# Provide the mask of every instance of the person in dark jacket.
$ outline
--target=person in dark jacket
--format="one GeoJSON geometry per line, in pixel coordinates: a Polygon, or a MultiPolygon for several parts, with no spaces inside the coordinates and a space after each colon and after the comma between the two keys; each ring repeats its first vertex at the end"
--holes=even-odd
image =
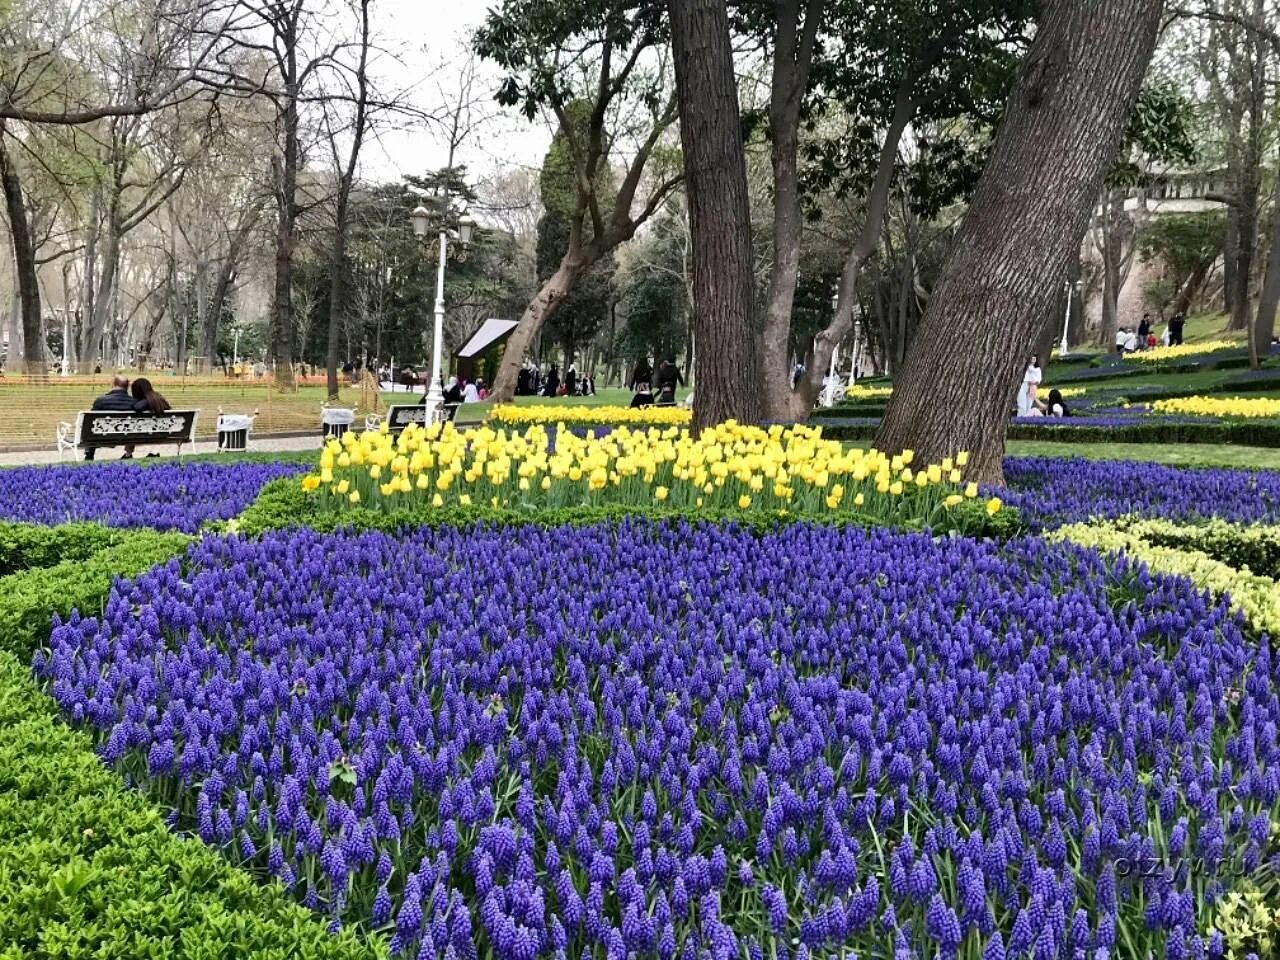
{"type": "MultiPolygon", "coordinates": [[[[117,375],[112,382],[112,389],[107,393],[95,399],[91,406],[92,411],[126,413],[135,413],[134,400],[130,395],[128,379],[117,375]]],[[[84,453],[85,460],[90,461],[94,460],[96,450],[89,448],[84,453]]]]}
{"type": "Polygon", "coordinates": [[[658,405],[674,405],[677,386],[683,386],[685,382],[683,377],[675,364],[674,359],[669,357],[663,363],[657,374],[658,405]]]}
{"type": "Polygon", "coordinates": [[[578,377],[575,366],[571,364],[568,369],[565,378],[566,396],[577,396],[576,392],[578,384],[578,377]]]}
{"type": "Polygon", "coordinates": [[[560,377],[557,365],[553,363],[550,368],[546,378],[544,387],[541,395],[548,398],[553,398],[557,396],[560,385],[560,377]]]}

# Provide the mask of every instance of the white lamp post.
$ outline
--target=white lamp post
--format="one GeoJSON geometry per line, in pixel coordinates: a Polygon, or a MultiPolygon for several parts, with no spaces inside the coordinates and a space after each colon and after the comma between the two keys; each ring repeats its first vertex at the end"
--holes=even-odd
{"type": "Polygon", "coordinates": [[[1068,334],[1072,308],[1075,285],[1075,281],[1066,280],[1067,296],[1067,303],[1062,337],[1060,345],[1060,357],[1065,358],[1068,354],[1069,350],[1068,343],[1068,334]]]}
{"type": "MultiPolygon", "coordinates": [[[[428,423],[433,422],[443,403],[441,376],[442,333],[444,314],[444,282],[448,233],[447,227],[442,223],[439,233],[439,253],[434,318],[431,379],[425,402],[425,418],[428,423]]],[[[429,228],[430,212],[420,204],[410,215],[415,236],[424,242],[429,228]]],[[[465,212],[458,223],[459,239],[465,245],[470,242],[475,223],[465,212]]]]}

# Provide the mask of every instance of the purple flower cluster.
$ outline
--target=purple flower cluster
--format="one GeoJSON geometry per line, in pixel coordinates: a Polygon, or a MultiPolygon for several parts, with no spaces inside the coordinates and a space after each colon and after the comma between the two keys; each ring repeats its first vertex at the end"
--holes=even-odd
{"type": "Polygon", "coordinates": [[[1132,514],[1178,521],[1217,517],[1235,522],[1280,522],[1280,472],[1221,469],[1187,469],[1139,461],[1096,461],[1074,458],[1006,458],[1004,467],[1007,490],[997,492],[1007,505],[1019,508],[1025,520],[1038,528],[1132,514]]]}
{"type": "Polygon", "coordinates": [[[96,521],[111,527],[144,527],[195,533],[205,521],[231,519],[244,510],[270,480],[303,472],[308,465],[297,463],[240,462],[223,465],[209,462],[148,464],[116,461],[107,463],[69,466],[41,466],[7,469],[0,472],[0,519],[23,521],[50,525],[79,520],[96,521]]]}
{"type": "Polygon", "coordinates": [[[1146,425],[1171,425],[1217,423],[1222,422],[1220,418],[1183,415],[1161,415],[1147,412],[1146,408],[1104,409],[1084,415],[1074,415],[1067,417],[1014,417],[1010,423],[1019,426],[1080,428],[1086,427],[1110,429],[1146,425]]]}
{"type": "Polygon", "coordinates": [[[1024,538],[1008,544],[798,524],[761,537],[729,526],[626,523],[583,528],[422,530],[401,535],[281,533],[255,540],[204,538],[186,557],[115,588],[102,617],[59,623],[35,665],[68,717],[95,732],[102,757],[173,809],[172,822],[285,883],[311,908],[385,933],[394,954],[457,958],[809,958],[856,950],[879,957],[1000,957],[1217,956],[1197,924],[1231,872],[1252,871],[1271,856],[1269,814],[1280,798],[1280,707],[1268,645],[1243,636],[1240,618],[1187,583],[1073,547],[1024,538]],[[1116,863],[1185,863],[1196,869],[1129,873],[1116,863]]]}

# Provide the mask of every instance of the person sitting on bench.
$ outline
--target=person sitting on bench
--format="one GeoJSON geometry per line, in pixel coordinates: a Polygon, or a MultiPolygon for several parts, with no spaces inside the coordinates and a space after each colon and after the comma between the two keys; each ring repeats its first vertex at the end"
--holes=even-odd
{"type": "MultiPolygon", "coordinates": [[[[158,415],[163,414],[171,409],[171,404],[160,394],[156,391],[148,378],[138,378],[133,381],[130,392],[134,402],[133,409],[135,413],[141,414],[158,415]]],[[[122,459],[133,458],[135,446],[126,446],[122,459]]],[[[149,456],[159,456],[153,453],[149,456]]]]}
{"type": "MultiPolygon", "coordinates": [[[[91,410],[96,411],[131,413],[135,411],[135,400],[129,393],[129,382],[127,378],[118,375],[113,378],[111,391],[93,400],[91,410]]],[[[95,450],[90,447],[85,449],[84,460],[89,461],[94,460],[95,450]]],[[[125,455],[132,455],[128,451],[125,455]]]]}

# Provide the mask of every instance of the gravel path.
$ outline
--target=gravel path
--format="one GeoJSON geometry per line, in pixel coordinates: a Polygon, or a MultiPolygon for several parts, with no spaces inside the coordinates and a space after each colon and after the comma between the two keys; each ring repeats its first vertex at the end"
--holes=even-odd
{"type": "MultiPolygon", "coordinates": [[[[302,436],[272,436],[250,437],[248,452],[284,452],[318,450],[322,443],[318,434],[302,436]]],[[[35,450],[0,453],[0,466],[17,466],[38,464],[59,463],[59,453],[52,449],[35,450]]],[[[202,441],[182,448],[184,455],[217,453],[216,441],[202,441]]],[[[139,458],[154,451],[162,457],[176,456],[176,448],[169,446],[150,448],[139,448],[139,458]]],[[[99,452],[97,459],[103,461],[119,459],[121,449],[110,449],[99,452]]],[[[73,462],[82,459],[83,453],[68,451],[62,455],[62,462],[73,462]]]]}

